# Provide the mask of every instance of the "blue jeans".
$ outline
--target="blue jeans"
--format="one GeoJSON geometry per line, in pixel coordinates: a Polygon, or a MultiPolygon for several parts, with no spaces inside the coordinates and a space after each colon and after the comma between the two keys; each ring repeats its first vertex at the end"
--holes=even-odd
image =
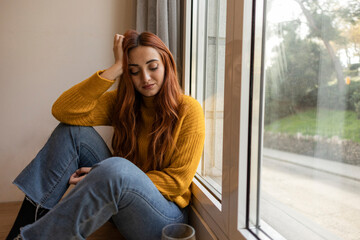
{"type": "Polygon", "coordinates": [[[29,165],[19,175],[14,182],[23,192],[39,206],[44,208],[51,209],[46,215],[34,223],[21,228],[22,239],[84,239],[96,230],[111,218],[122,235],[127,239],[161,239],[161,229],[168,224],[178,222],[187,223],[187,209],[181,209],[174,203],[165,199],[145,173],[128,160],[117,157],[112,157],[111,153],[100,135],[91,127],[82,127],[59,124],[43,148],[29,165]],[[71,175],[80,167],[92,167],[90,173],[76,185],[74,189],[64,198],[60,200],[69,186],[68,181],[71,175]]]}

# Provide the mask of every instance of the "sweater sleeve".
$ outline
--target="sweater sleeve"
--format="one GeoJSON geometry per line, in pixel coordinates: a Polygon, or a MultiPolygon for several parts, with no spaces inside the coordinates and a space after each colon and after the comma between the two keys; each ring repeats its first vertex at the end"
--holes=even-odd
{"type": "Polygon", "coordinates": [[[167,199],[178,203],[182,207],[186,206],[187,203],[178,199],[189,193],[189,188],[195,174],[202,154],[205,136],[205,125],[203,112],[199,103],[194,98],[182,123],[178,139],[176,143],[176,149],[171,157],[169,166],[161,171],[151,171],[147,172],[148,177],[150,178],[158,189],[167,199]],[[181,201],[184,205],[182,206],[181,201]]]}
{"type": "Polygon", "coordinates": [[[55,118],[61,122],[72,125],[90,126],[103,125],[111,125],[111,115],[116,97],[116,91],[107,91],[115,81],[109,80],[101,77],[100,74],[104,71],[98,71],[89,78],[83,81],[66,91],[57,99],[52,108],[52,113],[55,118]]]}

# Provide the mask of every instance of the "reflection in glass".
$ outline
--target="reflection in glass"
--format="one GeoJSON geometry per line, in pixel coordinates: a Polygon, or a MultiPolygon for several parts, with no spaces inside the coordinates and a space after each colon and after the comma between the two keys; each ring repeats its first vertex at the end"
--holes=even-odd
{"type": "Polygon", "coordinates": [[[223,128],[224,90],[225,49],[226,11],[226,1],[216,0],[210,0],[206,1],[194,1],[195,7],[193,8],[198,10],[196,18],[198,22],[196,34],[196,41],[194,45],[193,52],[196,56],[196,66],[191,70],[197,73],[195,79],[193,79],[196,83],[192,90],[192,94],[196,96],[197,100],[201,103],[204,110],[206,129],[206,135],[203,158],[199,167],[198,172],[204,182],[215,191],[219,198],[221,193],[222,169],[223,128]]]}
{"type": "Polygon", "coordinates": [[[271,228],[287,239],[333,239],[356,240],[360,235],[360,61],[360,3],[356,0],[267,0],[266,31],[264,71],[264,94],[263,145],[260,180],[261,184],[260,199],[260,220],[257,226],[266,231],[271,228]]]}

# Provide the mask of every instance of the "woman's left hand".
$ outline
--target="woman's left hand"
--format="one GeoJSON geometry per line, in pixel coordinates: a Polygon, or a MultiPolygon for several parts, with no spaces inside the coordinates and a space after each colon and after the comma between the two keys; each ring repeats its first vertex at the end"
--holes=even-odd
{"type": "Polygon", "coordinates": [[[72,174],[69,180],[69,184],[71,184],[75,185],[79,182],[90,172],[91,168],[92,167],[83,167],[79,169],[75,171],[76,172],[72,174]]]}

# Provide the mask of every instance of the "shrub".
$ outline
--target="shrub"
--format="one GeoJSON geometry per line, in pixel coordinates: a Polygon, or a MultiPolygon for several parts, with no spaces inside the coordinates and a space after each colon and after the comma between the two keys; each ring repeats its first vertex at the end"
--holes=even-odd
{"type": "Polygon", "coordinates": [[[277,120],[285,117],[291,114],[292,114],[296,113],[290,101],[273,99],[268,101],[267,102],[266,100],[265,105],[264,124],[266,125],[271,123],[277,120]]]}
{"type": "Polygon", "coordinates": [[[357,64],[351,64],[349,68],[349,70],[353,71],[354,70],[358,70],[360,67],[360,63],[355,63],[357,64]]]}
{"type": "Polygon", "coordinates": [[[350,85],[346,85],[344,91],[340,92],[337,85],[333,85],[322,88],[317,88],[311,91],[306,95],[304,97],[299,103],[299,107],[305,108],[306,107],[318,107],[337,110],[350,110],[355,111],[355,103],[360,102],[360,82],[351,82],[350,85]]]}
{"type": "Polygon", "coordinates": [[[355,112],[357,113],[357,118],[360,119],[360,90],[355,90],[352,95],[350,99],[351,99],[351,104],[353,104],[355,112]]]}

